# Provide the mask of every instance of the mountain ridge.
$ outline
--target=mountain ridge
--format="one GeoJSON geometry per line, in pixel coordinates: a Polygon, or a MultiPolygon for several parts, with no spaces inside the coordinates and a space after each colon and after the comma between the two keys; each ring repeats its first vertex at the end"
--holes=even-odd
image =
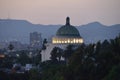
{"type": "MultiPolygon", "coordinates": [[[[9,40],[13,40],[15,39],[24,43],[29,43],[29,33],[34,32],[36,32],[41,33],[43,38],[50,38],[50,37],[55,35],[57,30],[63,25],[56,25],[58,24],[54,25],[50,24],[51,25],[36,24],[32,24],[31,22],[24,20],[4,19],[0,19],[0,41],[6,40],[11,41],[9,40]]],[[[120,24],[116,24],[108,26],[102,24],[98,22],[93,22],[89,23],[85,25],[81,25],[76,27],[79,31],[81,36],[82,36],[86,43],[91,43],[96,42],[100,40],[102,41],[106,39],[111,39],[117,37],[120,32],[120,24]]]]}

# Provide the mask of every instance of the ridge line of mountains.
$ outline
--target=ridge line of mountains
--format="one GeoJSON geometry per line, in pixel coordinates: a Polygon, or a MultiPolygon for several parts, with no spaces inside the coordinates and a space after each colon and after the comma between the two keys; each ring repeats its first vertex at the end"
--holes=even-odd
{"type": "MultiPolygon", "coordinates": [[[[17,40],[23,43],[28,43],[29,45],[29,34],[32,32],[37,32],[42,34],[42,38],[46,38],[48,39],[55,35],[57,30],[63,25],[47,25],[37,24],[33,24],[25,20],[21,20],[7,19],[0,19],[0,42],[2,41],[9,40],[7,41],[17,40]]],[[[119,35],[120,33],[120,24],[117,24],[109,26],[104,25],[98,22],[91,22],[93,23],[89,23],[85,25],[81,25],[76,27],[79,31],[81,36],[82,36],[85,41],[85,43],[93,43],[99,41],[99,40],[102,41],[106,39],[112,39],[119,35]]]]}

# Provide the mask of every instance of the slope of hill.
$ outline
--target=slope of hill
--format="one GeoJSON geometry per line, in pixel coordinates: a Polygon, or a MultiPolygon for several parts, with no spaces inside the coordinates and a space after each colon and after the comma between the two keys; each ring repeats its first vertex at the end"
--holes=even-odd
{"type": "MultiPolygon", "coordinates": [[[[29,34],[30,32],[34,32],[36,31],[40,33],[41,33],[43,38],[49,38],[54,35],[55,35],[56,32],[58,28],[60,28],[61,25],[45,25],[37,24],[33,24],[27,21],[23,20],[18,20],[4,19],[0,19],[0,41],[7,40],[18,40],[24,43],[29,43],[29,34]]],[[[76,27],[79,31],[81,35],[84,39],[86,43],[96,42],[97,41],[101,40],[101,41],[105,39],[111,39],[117,37],[120,32],[120,24],[113,25],[111,26],[107,26],[103,25],[98,22],[95,22],[91,23],[84,25],[76,27]]]]}
{"type": "Polygon", "coordinates": [[[111,26],[107,26],[103,25],[98,22],[92,22],[94,23],[90,23],[86,25],[80,26],[79,25],[78,29],[80,33],[84,39],[86,43],[91,43],[92,41],[92,43],[100,40],[101,41],[105,40],[106,39],[112,39],[119,35],[120,31],[120,24],[115,25],[111,26]]]}
{"type": "Polygon", "coordinates": [[[10,40],[8,41],[13,40],[18,40],[22,42],[29,43],[29,36],[30,32],[35,32],[35,31],[40,33],[43,35],[41,36],[47,38],[50,37],[52,35],[54,35],[56,31],[59,27],[58,25],[44,25],[36,24],[38,25],[34,24],[33,24],[27,21],[23,20],[0,20],[0,41],[3,40],[10,40]]]}

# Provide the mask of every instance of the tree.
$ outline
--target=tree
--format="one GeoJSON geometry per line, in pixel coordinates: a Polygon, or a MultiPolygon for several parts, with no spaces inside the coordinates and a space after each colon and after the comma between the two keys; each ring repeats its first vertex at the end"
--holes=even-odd
{"type": "Polygon", "coordinates": [[[37,66],[41,61],[41,50],[38,50],[37,53],[38,54],[34,57],[33,57],[35,61],[34,62],[37,66]]]}
{"type": "Polygon", "coordinates": [[[9,44],[8,48],[11,52],[14,48],[15,47],[11,44],[9,44]]]}
{"type": "Polygon", "coordinates": [[[115,40],[110,40],[112,49],[116,54],[118,56],[120,56],[119,52],[120,54],[120,34],[119,36],[114,39],[115,40]]]}
{"type": "Polygon", "coordinates": [[[1,64],[0,64],[2,68],[7,68],[11,69],[13,65],[13,58],[8,56],[6,56],[3,60],[1,64]]]}
{"type": "Polygon", "coordinates": [[[18,63],[19,62],[23,65],[30,63],[32,63],[32,62],[31,58],[28,57],[27,52],[23,51],[21,51],[21,53],[18,59],[18,63]]]}
{"type": "Polygon", "coordinates": [[[50,57],[53,62],[57,61],[57,55],[58,57],[57,52],[58,48],[56,47],[54,47],[50,54],[51,54],[51,57],[50,57]]]}
{"type": "Polygon", "coordinates": [[[47,39],[44,39],[43,41],[42,50],[46,50],[47,39]]]}
{"type": "MultiPolygon", "coordinates": [[[[76,49],[72,48],[74,47],[69,46],[64,50],[64,54],[63,56],[67,62],[68,63],[67,67],[64,63],[64,68],[59,66],[58,63],[52,63],[52,61],[50,61],[50,63],[45,62],[46,66],[47,65],[43,72],[43,80],[60,80],[58,79],[65,80],[119,80],[120,78],[120,45],[120,36],[114,39],[110,40],[110,42],[106,40],[101,43],[100,41],[95,44],[83,45],[85,46],[81,45],[76,49]],[[58,66],[59,68],[59,69],[57,68],[58,66]]],[[[59,52],[57,48],[54,48],[51,53],[52,57],[53,60],[57,60],[58,56],[58,52],[59,52]]]]}
{"type": "Polygon", "coordinates": [[[102,80],[119,80],[120,78],[120,65],[116,66],[112,66],[114,67],[110,70],[109,74],[102,80]]]}
{"type": "Polygon", "coordinates": [[[58,47],[54,47],[50,54],[51,54],[51,59],[54,61],[60,61],[62,56],[63,50],[62,49],[58,47]]]}
{"type": "Polygon", "coordinates": [[[63,54],[63,50],[62,49],[58,47],[57,49],[57,53],[58,61],[60,61],[63,54]]]}
{"type": "Polygon", "coordinates": [[[74,51],[73,49],[73,45],[69,45],[66,47],[66,51],[65,49],[64,52],[63,56],[67,64],[68,62],[68,61],[74,51]]]}
{"type": "Polygon", "coordinates": [[[40,73],[39,74],[38,70],[35,69],[31,69],[29,72],[30,76],[29,74],[29,80],[41,80],[40,73]]]}

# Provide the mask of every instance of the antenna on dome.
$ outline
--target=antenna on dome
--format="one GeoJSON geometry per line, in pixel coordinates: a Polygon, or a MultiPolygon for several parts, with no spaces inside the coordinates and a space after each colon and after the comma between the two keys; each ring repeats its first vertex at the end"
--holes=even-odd
{"type": "Polygon", "coordinates": [[[68,16],[66,19],[66,25],[70,25],[70,18],[68,16]]]}

